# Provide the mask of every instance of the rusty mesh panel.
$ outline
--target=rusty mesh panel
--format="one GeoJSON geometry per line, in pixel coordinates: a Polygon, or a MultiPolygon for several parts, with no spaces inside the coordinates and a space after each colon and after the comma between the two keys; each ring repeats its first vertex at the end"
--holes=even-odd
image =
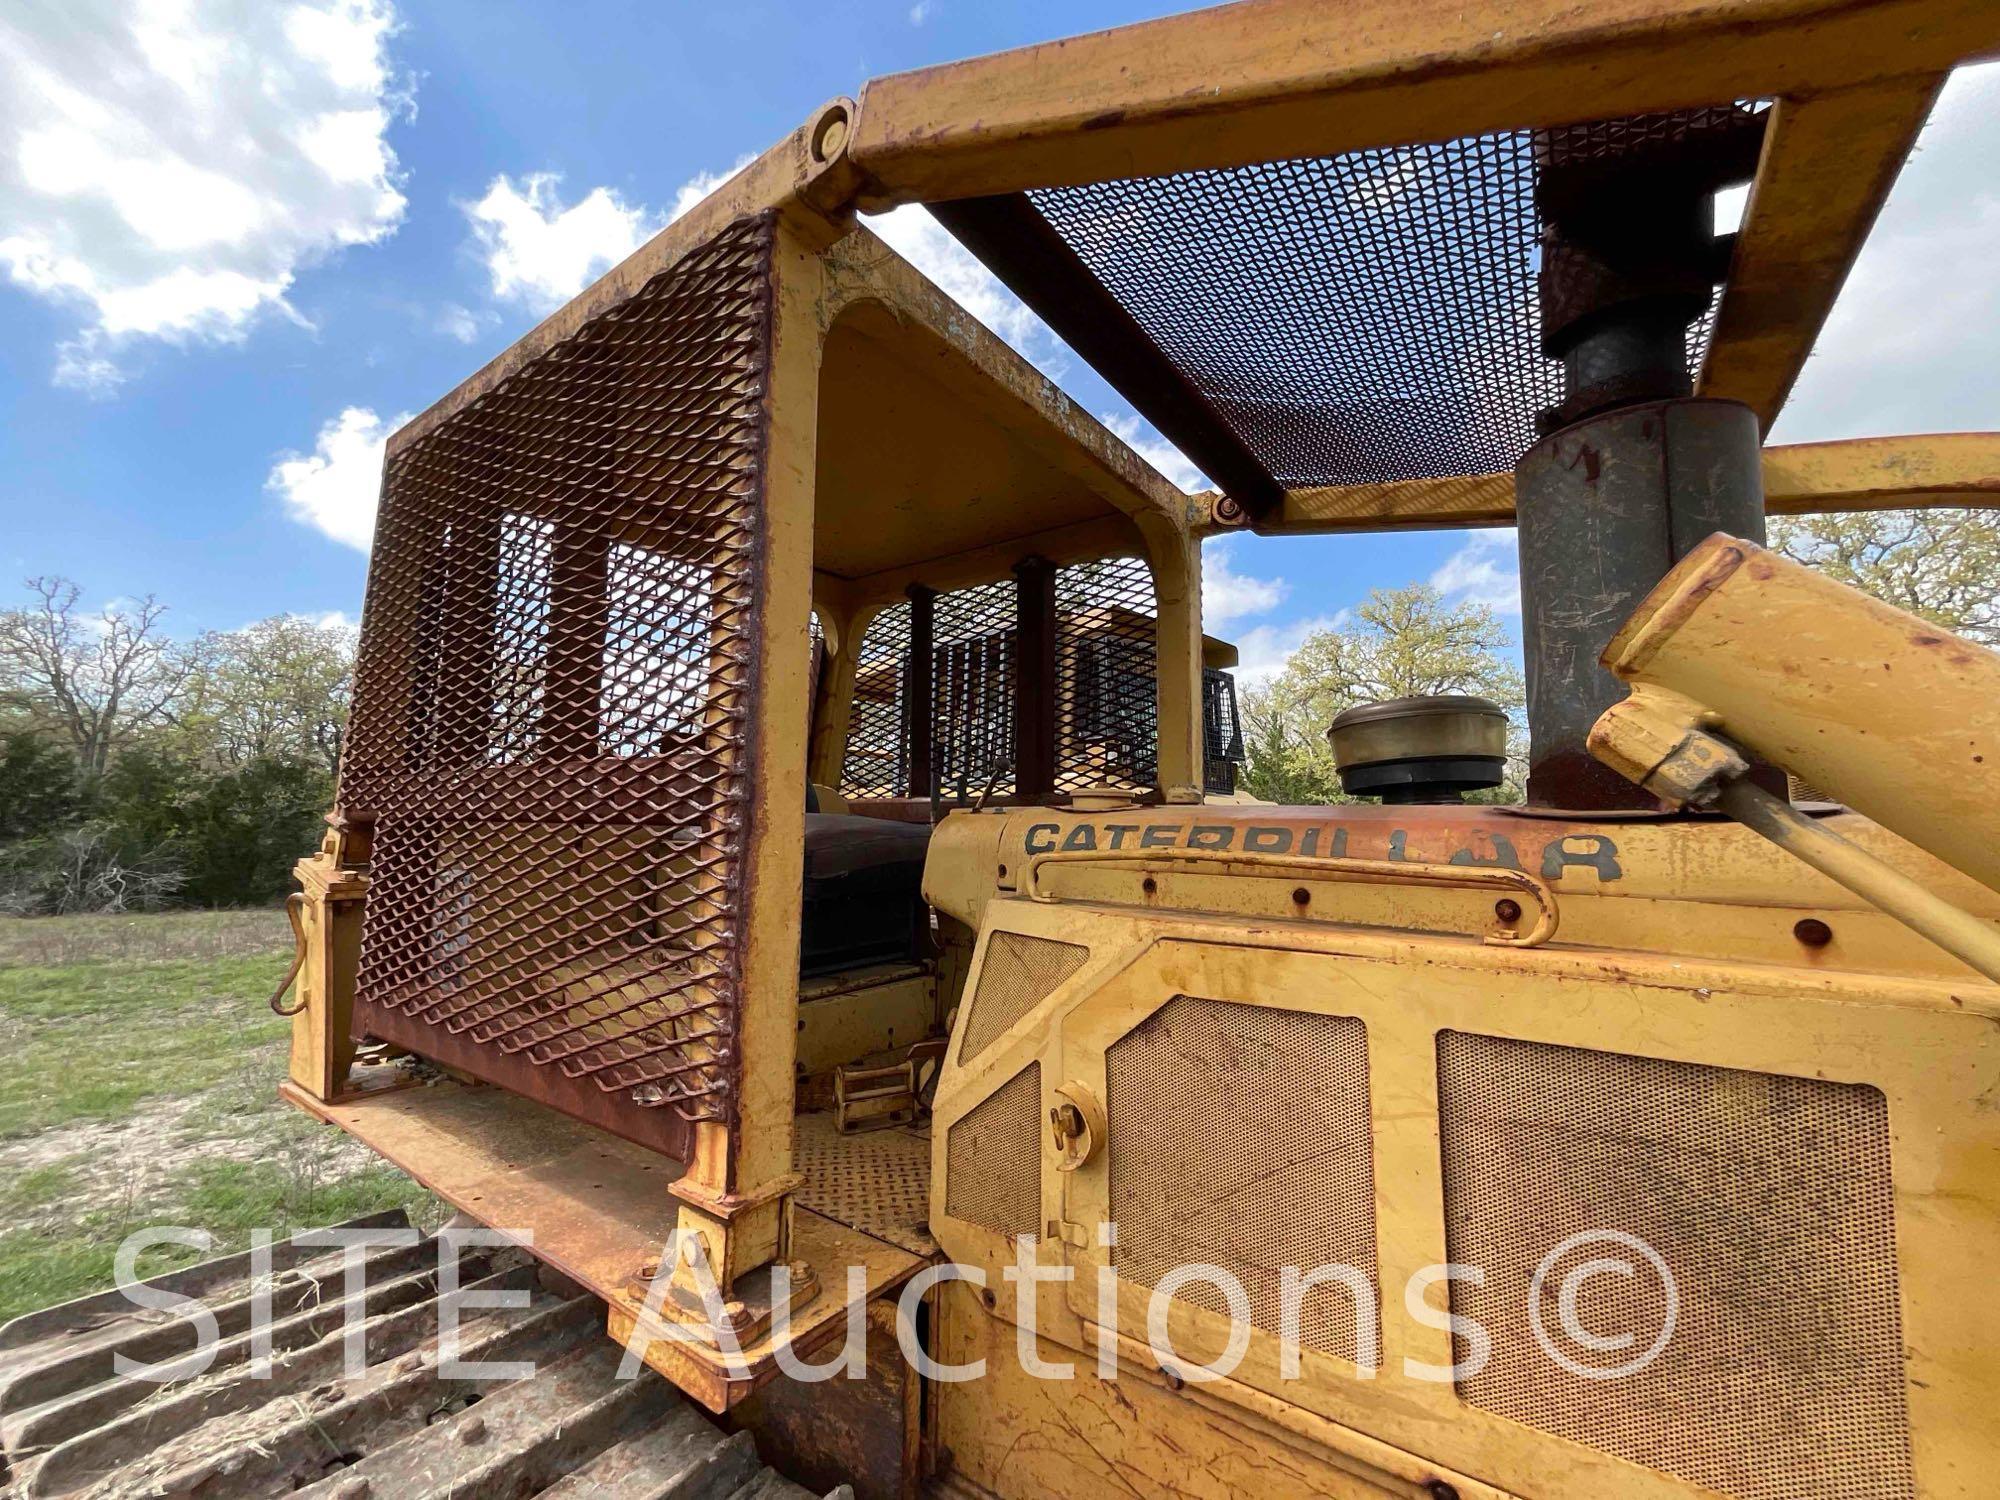
{"type": "Polygon", "coordinates": [[[1040,1180],[1041,1130],[1041,1092],[1039,1063],[1032,1063],[950,1127],[947,1142],[946,1214],[1013,1236],[1042,1233],[1040,1180]]]}
{"type": "MultiPolygon", "coordinates": [[[[1448,1032],[1437,1039],[1448,1257],[1485,1268],[1485,1286],[1451,1282],[1451,1310],[1482,1322],[1493,1338],[1492,1359],[1458,1389],[1470,1404],[1744,1500],[1788,1500],[1801,1496],[1897,1500],[1914,1494],[1906,1414],[1887,1101],[1875,1088],[1448,1032]],[[1536,1342],[1526,1309],[1540,1260],[1573,1235],[1609,1231],[1635,1236],[1662,1255],[1679,1289],[1676,1329],[1652,1364],[1619,1378],[1588,1379],[1565,1370],[1536,1342]]],[[[1564,1277],[1592,1256],[1638,1257],[1628,1247],[1597,1241],[1563,1255],[1543,1283],[1544,1328],[1557,1349],[1586,1370],[1614,1368],[1644,1353],[1665,1324],[1665,1296],[1658,1273],[1593,1275],[1581,1284],[1576,1323],[1600,1339],[1633,1334],[1630,1348],[1593,1352],[1563,1334],[1557,1299],[1564,1277]]]]}
{"type": "Polygon", "coordinates": [[[767,351],[770,224],[743,220],[396,456],[387,469],[340,794],[344,806],[377,815],[355,1026],[669,1151],[685,1147],[688,1120],[728,1116],[733,1088],[740,886],[749,777],[746,712],[760,616],[762,393],[767,351]]]}
{"type": "Polygon", "coordinates": [[[990,784],[996,796],[1014,791],[1017,586],[1012,579],[939,594],[934,599],[934,642],[932,655],[933,743],[940,792],[947,802],[975,801],[990,784]]]}
{"type": "Polygon", "coordinates": [[[1056,572],[1057,658],[1055,788],[1062,793],[1103,785],[1147,791],[1157,781],[1156,603],[1150,569],[1138,558],[1118,558],[1063,567],[1056,572]]]}
{"type": "Polygon", "coordinates": [[[1211,794],[1227,795],[1235,793],[1238,767],[1246,760],[1237,705],[1234,679],[1231,673],[1215,668],[1204,668],[1202,687],[1204,765],[1204,790],[1211,794]]]}
{"type": "Polygon", "coordinates": [[[866,627],[859,646],[840,791],[849,798],[891,797],[911,794],[907,734],[903,702],[905,670],[910,640],[910,605],[907,601],[894,604],[875,616],[866,627]]]}
{"type": "MultiPolygon", "coordinates": [[[[1536,275],[1540,254],[1532,135],[1518,130],[1428,144],[1032,191],[1029,198],[1067,244],[1278,481],[1288,488],[1508,471],[1536,437],[1535,416],[1561,397],[1561,367],[1541,357],[1536,275]]],[[[1626,139],[1681,133],[1716,110],[1612,121],[1570,132],[1573,158],[1615,149],[1626,139]]],[[[1698,368],[1710,327],[1706,318],[1690,333],[1689,368],[1698,368]]]]}
{"type": "MultiPolygon", "coordinates": [[[[1116,1264],[1120,1278],[1148,1288],[1175,1266],[1217,1264],[1237,1276],[1248,1294],[1255,1328],[1281,1332],[1281,1268],[1348,1267],[1365,1277],[1380,1317],[1366,1029],[1359,1019],[1178,996],[1107,1049],[1107,1141],[1111,1213],[1117,1228],[1116,1264]]],[[[1299,1346],[1357,1363],[1360,1352],[1353,1290],[1337,1282],[1306,1291],[1300,1302],[1299,1346]]],[[[1178,1298],[1226,1316],[1229,1310],[1221,1291],[1205,1283],[1190,1284],[1178,1298]]]]}
{"type": "Polygon", "coordinates": [[[1086,946],[1002,931],[989,939],[978,985],[967,1010],[960,1061],[967,1062],[975,1058],[1058,987],[1074,975],[1090,955],[1086,946]]]}

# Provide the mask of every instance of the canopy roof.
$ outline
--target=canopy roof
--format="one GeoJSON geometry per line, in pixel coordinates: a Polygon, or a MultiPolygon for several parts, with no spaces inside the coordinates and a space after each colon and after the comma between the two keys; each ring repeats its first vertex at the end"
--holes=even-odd
{"type": "Polygon", "coordinates": [[[1288,492],[1499,474],[1535,439],[1534,416],[1559,393],[1561,370],[1540,353],[1536,133],[1557,128],[1612,152],[1769,109],[1749,202],[1719,298],[1690,334],[1687,360],[1700,393],[1745,400],[1768,426],[1780,409],[1864,237],[1951,66],[2000,48],[2000,9],[1974,0],[1602,0],[1493,0],[1474,6],[1391,0],[1258,0],[875,80],[862,92],[848,155],[861,174],[863,205],[920,200],[1231,496],[1260,518],[1275,518],[1288,492]]]}

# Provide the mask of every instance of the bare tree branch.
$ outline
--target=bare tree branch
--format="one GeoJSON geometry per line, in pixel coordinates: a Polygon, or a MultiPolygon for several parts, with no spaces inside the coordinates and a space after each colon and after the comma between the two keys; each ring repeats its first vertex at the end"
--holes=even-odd
{"type": "Polygon", "coordinates": [[[160,624],[167,610],[150,595],[132,604],[114,604],[96,615],[81,612],[79,586],[56,575],[26,579],[32,602],[0,613],[0,702],[65,739],[88,775],[102,774],[114,753],[139,732],[163,721],[186,671],[160,624]]]}

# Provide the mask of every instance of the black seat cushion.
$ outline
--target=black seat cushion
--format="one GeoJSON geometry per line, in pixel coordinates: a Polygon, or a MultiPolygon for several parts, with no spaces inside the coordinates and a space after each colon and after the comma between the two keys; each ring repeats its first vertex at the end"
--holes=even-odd
{"type": "Polygon", "coordinates": [[[917,960],[928,952],[928,912],[921,893],[923,867],[931,832],[929,825],[841,814],[808,813],[805,818],[804,907],[801,940],[801,974],[811,976],[879,963],[917,960]]]}

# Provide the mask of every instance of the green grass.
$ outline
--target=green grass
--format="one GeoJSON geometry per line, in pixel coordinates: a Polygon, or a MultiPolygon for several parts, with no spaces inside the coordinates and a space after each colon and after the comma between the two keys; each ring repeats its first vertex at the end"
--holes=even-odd
{"type": "Polygon", "coordinates": [[[379,1163],[323,1181],[299,1173],[290,1161],[196,1160],[169,1175],[144,1197],[85,1210],[74,1220],[51,1220],[0,1234],[0,1321],[112,1285],[117,1247],[131,1232],[157,1224],[206,1230],[214,1239],[207,1251],[167,1244],[147,1252],[138,1263],[141,1274],[152,1275],[248,1247],[253,1228],[269,1228],[278,1239],[298,1229],[328,1224],[402,1206],[416,1223],[433,1224],[440,1218],[437,1202],[403,1174],[379,1163]]]}
{"type": "Polygon", "coordinates": [[[291,940],[285,916],[280,908],[241,910],[31,918],[0,917],[0,971],[16,967],[61,966],[97,960],[159,961],[176,958],[211,959],[289,951],[291,940]]]}
{"type": "Polygon", "coordinates": [[[31,1168],[0,1184],[0,1222],[9,1222],[27,1213],[60,1205],[76,1193],[80,1185],[77,1168],[81,1158],[70,1159],[31,1168]]]}
{"type": "Polygon", "coordinates": [[[216,1237],[211,1251],[164,1249],[141,1263],[148,1274],[246,1246],[255,1227],[278,1235],[401,1205],[426,1224],[440,1218],[441,1206],[407,1177],[276,1100],[291,1023],[270,1013],[266,1001],[290,959],[290,935],[279,912],[0,920],[0,1226],[0,1320],[109,1285],[118,1242],[135,1229],[162,1223],[202,1228],[216,1237]]]}
{"type": "Polygon", "coordinates": [[[93,961],[58,967],[31,967],[0,971],[0,1015],[14,1023],[15,1042],[0,1058],[0,1137],[23,1136],[77,1120],[113,1120],[127,1116],[142,1100],[198,1093],[229,1078],[248,1052],[284,1041],[290,1024],[271,1013],[265,1001],[289,960],[281,953],[254,957],[155,962],[93,961]]]}

